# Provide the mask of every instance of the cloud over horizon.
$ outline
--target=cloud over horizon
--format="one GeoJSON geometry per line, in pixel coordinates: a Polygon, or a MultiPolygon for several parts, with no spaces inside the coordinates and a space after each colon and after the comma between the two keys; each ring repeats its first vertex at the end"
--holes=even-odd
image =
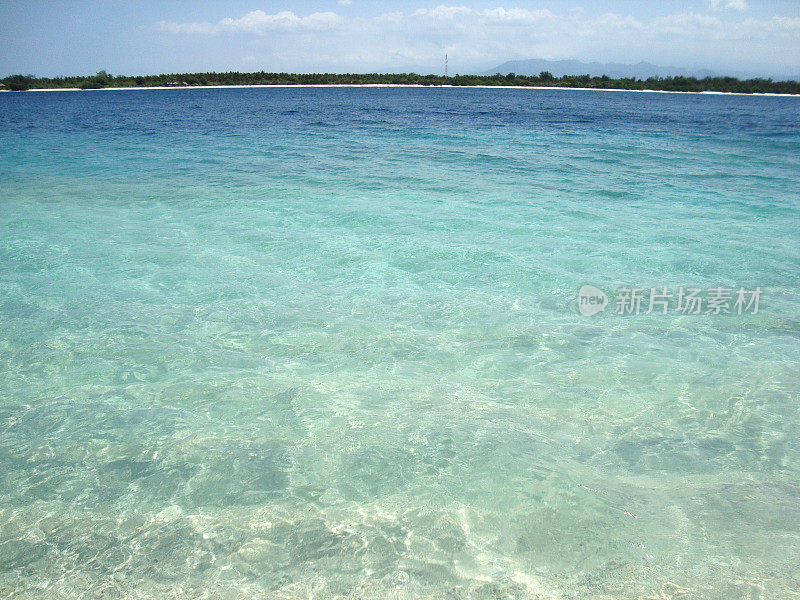
{"type": "Polygon", "coordinates": [[[0,71],[61,75],[107,71],[136,74],[195,71],[398,72],[443,73],[445,52],[449,55],[450,73],[474,73],[489,70],[507,61],[534,58],[554,60],[574,59],[590,62],[638,63],[642,61],[688,69],[708,69],[722,73],[800,78],[800,3],[795,0],[662,0],[657,3],[621,3],[614,0],[516,0],[512,3],[501,0],[369,0],[269,0],[216,0],[212,3],[196,0],[168,3],[157,0],[140,0],[136,3],[110,3],[103,0],[72,0],[60,3],[32,3],[27,0],[0,1],[0,19],[14,35],[0,37],[0,71]]]}
{"type": "Polygon", "coordinates": [[[166,34],[192,36],[237,36],[251,47],[250,62],[265,61],[265,68],[301,70],[356,70],[363,69],[440,70],[441,57],[445,51],[451,56],[451,71],[473,72],[510,59],[533,58],[553,59],[576,58],[605,61],[625,61],[616,50],[622,48],[638,60],[714,68],[725,67],[724,60],[742,52],[743,44],[747,46],[748,58],[766,60],[780,50],[790,54],[800,38],[800,17],[774,17],[767,19],[739,16],[748,6],[743,0],[711,0],[711,13],[686,11],[643,19],[630,14],[611,12],[587,17],[582,9],[559,13],[544,8],[533,9],[501,7],[478,9],[463,5],[441,5],[404,12],[396,11],[369,16],[347,16],[334,12],[314,12],[303,16],[291,11],[268,13],[258,10],[212,22],[156,22],[155,29],[166,34]],[[299,51],[293,55],[277,43],[279,39],[301,35],[304,57],[299,51]],[[715,59],[699,65],[695,57],[700,54],[710,55],[715,59]]]}

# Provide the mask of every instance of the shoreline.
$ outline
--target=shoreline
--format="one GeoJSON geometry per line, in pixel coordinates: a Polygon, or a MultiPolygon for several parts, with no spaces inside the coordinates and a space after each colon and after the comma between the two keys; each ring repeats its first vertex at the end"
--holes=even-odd
{"type": "MultiPolygon", "coordinates": [[[[24,91],[29,92],[92,92],[146,90],[178,90],[201,89],[270,88],[440,88],[467,89],[471,88],[484,89],[543,90],[619,92],[676,94],[716,95],[737,96],[782,97],[800,97],[800,94],[757,93],[711,91],[698,91],[649,90],[651,89],[632,90],[619,88],[600,88],[556,86],[534,86],[468,85],[461,86],[449,85],[395,84],[244,84],[240,85],[206,85],[184,86],[152,86],[130,87],[108,87],[91,89],[71,88],[34,88],[24,91]]],[[[12,90],[0,90],[11,94],[12,90]]]]}

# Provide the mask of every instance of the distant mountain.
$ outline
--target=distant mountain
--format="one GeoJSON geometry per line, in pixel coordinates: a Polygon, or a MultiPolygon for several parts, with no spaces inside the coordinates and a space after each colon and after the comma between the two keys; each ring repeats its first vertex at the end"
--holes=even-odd
{"type": "Polygon", "coordinates": [[[548,71],[557,77],[568,75],[583,75],[598,76],[607,75],[612,78],[620,78],[633,77],[641,79],[657,76],[665,77],[686,76],[693,76],[698,78],[719,76],[719,74],[708,70],[701,70],[695,71],[683,68],[658,66],[644,61],[634,64],[586,62],[575,60],[566,60],[552,61],[541,59],[508,61],[494,68],[481,73],[481,75],[507,74],[511,72],[527,76],[538,75],[543,71],[548,71]]]}

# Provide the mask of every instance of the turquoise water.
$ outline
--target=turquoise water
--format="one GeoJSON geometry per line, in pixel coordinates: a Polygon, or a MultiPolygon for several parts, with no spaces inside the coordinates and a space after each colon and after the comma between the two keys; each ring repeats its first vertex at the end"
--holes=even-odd
{"type": "Polygon", "coordinates": [[[0,598],[365,598],[800,599],[800,219],[800,98],[651,94],[546,90],[294,88],[0,94],[0,598]],[[622,286],[762,289],[758,313],[616,315],[613,296],[622,286]],[[589,318],[578,314],[577,293],[587,283],[612,297],[607,310],[589,318]]]}

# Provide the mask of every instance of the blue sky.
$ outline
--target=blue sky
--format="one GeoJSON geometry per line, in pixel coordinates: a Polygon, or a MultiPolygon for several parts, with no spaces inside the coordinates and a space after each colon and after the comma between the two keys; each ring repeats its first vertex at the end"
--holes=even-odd
{"type": "Polygon", "coordinates": [[[650,61],[655,64],[777,77],[800,76],[800,0],[716,0],[608,1],[566,0],[470,2],[466,0],[420,1],[311,0],[303,2],[251,0],[219,0],[214,2],[146,0],[1,0],[0,5],[0,74],[29,73],[44,76],[93,73],[102,68],[112,73],[138,74],[187,71],[261,70],[307,72],[442,72],[444,52],[448,52],[451,72],[480,72],[512,59],[537,58],[612,62],[650,61]]]}

